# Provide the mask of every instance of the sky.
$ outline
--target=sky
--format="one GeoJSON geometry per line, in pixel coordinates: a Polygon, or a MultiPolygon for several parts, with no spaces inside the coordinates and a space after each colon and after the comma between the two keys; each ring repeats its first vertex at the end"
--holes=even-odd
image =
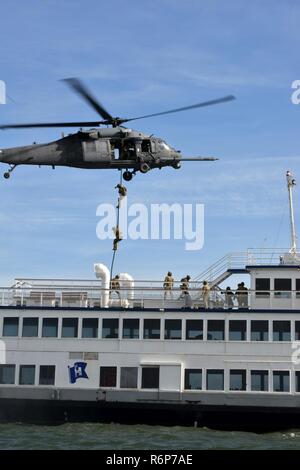
{"type": "MultiPolygon", "coordinates": [[[[180,170],[171,169],[154,170],[145,175],[139,174],[128,184],[128,203],[200,204],[204,204],[204,245],[200,251],[185,251],[185,240],[123,240],[117,253],[115,272],[129,272],[136,279],[162,279],[169,269],[178,280],[188,273],[194,278],[226,253],[243,251],[249,248],[288,248],[290,244],[288,205],[285,177],[286,170],[291,170],[300,183],[300,157],[299,140],[300,106],[292,103],[292,82],[300,78],[298,54],[300,43],[299,29],[300,5],[297,0],[226,0],[147,0],[113,1],[92,0],[84,4],[78,0],[29,0],[25,1],[0,2],[0,79],[5,81],[7,89],[7,105],[0,105],[0,123],[84,120],[98,120],[97,114],[59,80],[69,77],[80,77],[112,115],[130,117],[167,110],[233,94],[237,100],[215,106],[134,122],[134,128],[163,138],[185,156],[217,156],[218,162],[185,163],[180,170]]],[[[62,278],[94,278],[93,264],[98,261],[110,266],[112,254],[112,240],[99,240],[96,235],[97,207],[103,203],[115,204],[118,171],[87,170],[23,166],[16,169],[10,180],[0,180],[0,285],[10,285],[15,277],[62,278]]],[[[60,139],[61,132],[76,132],[76,129],[31,129],[0,131],[0,149],[60,139]]],[[[295,212],[297,229],[300,223],[299,187],[295,187],[295,212]]],[[[3,173],[7,165],[0,164],[3,173]]]]}

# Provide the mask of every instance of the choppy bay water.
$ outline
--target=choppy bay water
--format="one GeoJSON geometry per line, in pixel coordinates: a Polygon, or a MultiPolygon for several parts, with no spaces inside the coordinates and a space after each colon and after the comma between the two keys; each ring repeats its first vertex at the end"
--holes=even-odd
{"type": "Polygon", "coordinates": [[[260,450],[267,449],[300,449],[300,430],[291,430],[284,432],[261,434],[242,432],[217,431],[203,428],[169,427],[157,426],[105,424],[66,424],[59,426],[43,426],[19,424],[0,424],[0,450],[29,449],[75,450],[79,449],[96,450],[173,450],[192,450],[199,449],[205,450],[238,449],[243,450],[254,449],[260,450]]]}

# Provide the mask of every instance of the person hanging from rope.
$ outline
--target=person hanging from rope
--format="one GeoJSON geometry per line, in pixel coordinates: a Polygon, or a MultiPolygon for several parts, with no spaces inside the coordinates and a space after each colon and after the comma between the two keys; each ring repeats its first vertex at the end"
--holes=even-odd
{"type": "Polygon", "coordinates": [[[115,189],[118,189],[119,198],[118,199],[118,203],[116,207],[118,209],[119,209],[121,205],[121,201],[127,196],[127,188],[122,184],[120,183],[115,186],[115,189]]]}
{"type": "Polygon", "coordinates": [[[113,251],[117,251],[118,247],[118,243],[123,239],[121,232],[118,225],[112,229],[115,235],[115,239],[113,241],[113,251]]]}

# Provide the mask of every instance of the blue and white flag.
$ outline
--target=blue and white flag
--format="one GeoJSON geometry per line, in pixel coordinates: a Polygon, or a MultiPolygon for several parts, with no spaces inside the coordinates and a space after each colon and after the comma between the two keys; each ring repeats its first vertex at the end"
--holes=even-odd
{"type": "Polygon", "coordinates": [[[74,384],[77,380],[77,379],[82,378],[88,379],[88,376],[85,370],[87,366],[87,363],[83,362],[75,362],[73,367],[68,366],[69,368],[69,373],[70,383],[74,384]]]}

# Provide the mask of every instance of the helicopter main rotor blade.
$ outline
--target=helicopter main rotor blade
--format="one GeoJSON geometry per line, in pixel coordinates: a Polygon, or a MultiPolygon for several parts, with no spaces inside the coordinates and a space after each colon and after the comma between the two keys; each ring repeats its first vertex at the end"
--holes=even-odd
{"type": "Polygon", "coordinates": [[[190,157],[186,158],[181,158],[178,160],[179,162],[184,161],[215,161],[219,160],[219,158],[211,157],[197,157],[191,158],[193,157],[190,157]]]}
{"type": "Polygon", "coordinates": [[[43,128],[66,127],[97,127],[102,124],[106,124],[106,121],[93,121],[89,122],[68,122],[46,123],[40,123],[18,124],[12,124],[0,125],[0,130],[10,129],[35,128],[43,128]]]}
{"type": "Polygon", "coordinates": [[[94,108],[99,115],[109,123],[114,122],[114,119],[100,103],[100,102],[93,97],[91,93],[86,87],[79,79],[75,78],[68,78],[61,80],[66,83],[82,97],[94,108]]]}
{"type": "Polygon", "coordinates": [[[162,112],[151,114],[133,118],[125,119],[120,119],[119,122],[122,123],[131,121],[141,119],[158,116],[168,114],[184,111],[197,108],[209,106],[235,100],[235,98],[233,95],[230,95],[217,99],[199,103],[194,105],[179,108],[162,112]]]}

